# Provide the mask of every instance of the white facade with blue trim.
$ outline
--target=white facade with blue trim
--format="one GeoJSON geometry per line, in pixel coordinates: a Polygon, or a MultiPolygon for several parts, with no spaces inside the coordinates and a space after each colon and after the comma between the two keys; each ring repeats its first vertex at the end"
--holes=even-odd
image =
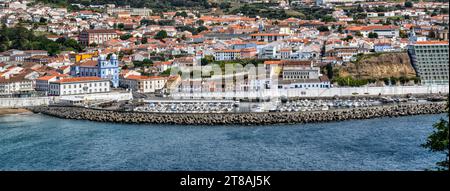
{"type": "Polygon", "coordinates": [[[111,82],[112,87],[116,88],[119,87],[119,62],[116,54],[112,54],[110,60],[107,60],[105,55],[100,55],[95,66],[93,65],[76,65],[71,67],[71,71],[70,73],[72,76],[79,77],[93,76],[97,76],[104,79],[109,79],[111,82]]]}

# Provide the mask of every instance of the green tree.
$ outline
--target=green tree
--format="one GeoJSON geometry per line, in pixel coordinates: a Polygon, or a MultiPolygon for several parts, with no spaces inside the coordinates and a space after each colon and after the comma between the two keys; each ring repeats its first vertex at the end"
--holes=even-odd
{"type": "Polygon", "coordinates": [[[201,26],[202,24],[203,26],[204,22],[203,20],[198,20],[197,19],[196,24],[201,26]]]}
{"type": "Polygon", "coordinates": [[[145,67],[146,66],[152,66],[153,64],[153,62],[149,59],[145,58],[147,59],[145,59],[142,61],[145,67]]]}
{"type": "Polygon", "coordinates": [[[160,76],[169,76],[170,74],[171,69],[169,68],[164,71],[160,73],[160,76]]]}
{"type": "Polygon", "coordinates": [[[167,26],[171,26],[175,25],[175,21],[173,20],[159,20],[158,23],[158,25],[167,26]]]}
{"type": "Polygon", "coordinates": [[[404,7],[408,8],[412,8],[413,7],[413,3],[411,1],[407,1],[404,3],[404,7]]]}
{"type": "Polygon", "coordinates": [[[392,85],[396,85],[399,80],[398,78],[392,76],[390,77],[391,83],[392,85]]]}
{"type": "Polygon", "coordinates": [[[184,11],[180,12],[178,12],[174,15],[176,16],[180,16],[185,18],[188,17],[187,13],[184,11]]]}
{"type": "Polygon", "coordinates": [[[402,38],[408,38],[408,34],[407,33],[405,30],[400,30],[399,33],[399,37],[402,38]]]}
{"type": "Polygon", "coordinates": [[[400,83],[403,84],[407,83],[409,80],[407,77],[403,76],[402,75],[399,79],[400,83]]]}
{"type": "MultiPolygon", "coordinates": [[[[438,122],[433,125],[434,131],[428,138],[425,144],[421,145],[424,147],[434,152],[438,152],[446,154],[446,156],[445,160],[436,163],[438,171],[439,170],[443,170],[448,171],[449,169],[449,122],[442,118],[438,122]]],[[[447,99],[447,119],[449,115],[448,112],[449,105],[449,101],[447,99]]]]}
{"type": "Polygon", "coordinates": [[[68,5],[67,7],[67,11],[70,12],[75,12],[80,11],[80,7],[76,5],[68,5]]]}
{"type": "Polygon", "coordinates": [[[39,23],[47,23],[47,19],[46,19],[43,17],[41,17],[39,21],[39,23]]]}
{"type": "Polygon", "coordinates": [[[231,8],[231,4],[228,2],[223,2],[219,4],[220,9],[227,9],[231,8]]]}
{"type": "Polygon", "coordinates": [[[61,50],[61,49],[59,45],[54,43],[50,43],[52,44],[49,44],[47,50],[50,56],[54,56],[62,51],[61,50]]]}
{"type": "Polygon", "coordinates": [[[66,39],[66,40],[63,44],[65,47],[74,49],[74,50],[78,51],[82,51],[83,49],[83,47],[78,43],[79,42],[73,39],[66,39]]]}
{"type": "Polygon", "coordinates": [[[202,66],[207,65],[213,62],[214,62],[214,57],[209,55],[207,56],[205,56],[205,57],[201,59],[201,64],[202,66]]]}
{"type": "Polygon", "coordinates": [[[337,33],[338,32],[342,34],[343,33],[343,29],[344,29],[342,25],[339,25],[337,29],[337,33]]]}
{"type": "Polygon", "coordinates": [[[329,31],[329,28],[326,26],[320,26],[316,28],[318,29],[317,30],[321,31],[319,32],[324,32],[329,31]]]}
{"type": "Polygon", "coordinates": [[[145,26],[151,25],[155,25],[158,23],[152,20],[144,19],[140,21],[141,25],[147,25],[145,26]]]}
{"type": "Polygon", "coordinates": [[[332,79],[334,74],[333,73],[333,68],[331,63],[330,63],[326,65],[326,69],[328,78],[331,79],[332,79]]]}
{"type": "Polygon", "coordinates": [[[357,31],[355,35],[355,36],[362,37],[363,36],[361,32],[359,31],[357,31]]]}
{"type": "Polygon", "coordinates": [[[429,38],[435,38],[436,36],[434,31],[430,31],[428,35],[426,36],[429,38]]]}
{"type": "Polygon", "coordinates": [[[373,33],[371,31],[368,35],[369,38],[378,38],[378,34],[377,33],[373,33]]]}
{"type": "Polygon", "coordinates": [[[147,44],[148,42],[148,41],[147,37],[143,37],[141,40],[142,45],[143,44],[147,44]]]}
{"type": "Polygon", "coordinates": [[[55,55],[61,51],[70,50],[82,51],[82,47],[78,43],[78,42],[72,39],[60,38],[55,41],[50,40],[44,36],[37,36],[31,31],[23,27],[17,26],[19,27],[6,28],[8,27],[2,27],[0,30],[0,50],[3,51],[11,49],[28,50],[44,50],[48,51],[50,55],[55,55]]]}
{"type": "Polygon", "coordinates": [[[204,26],[201,26],[197,28],[196,31],[198,33],[202,32],[203,31],[207,31],[208,29],[208,28],[204,26]]]}
{"type": "Polygon", "coordinates": [[[132,35],[128,33],[127,34],[121,35],[120,38],[122,40],[127,40],[132,37],[132,35]]]}
{"type": "Polygon", "coordinates": [[[167,32],[164,30],[159,31],[157,34],[156,34],[154,38],[157,39],[163,39],[168,37],[167,32]]]}
{"type": "Polygon", "coordinates": [[[341,39],[344,41],[348,41],[353,39],[353,36],[349,35],[347,35],[346,38],[341,39]]]}
{"type": "Polygon", "coordinates": [[[117,26],[117,27],[119,30],[123,30],[125,26],[124,25],[123,23],[119,23],[117,26]]]}
{"type": "Polygon", "coordinates": [[[326,15],[321,18],[322,22],[328,23],[329,22],[334,22],[337,20],[335,18],[330,15],[326,15]]]}

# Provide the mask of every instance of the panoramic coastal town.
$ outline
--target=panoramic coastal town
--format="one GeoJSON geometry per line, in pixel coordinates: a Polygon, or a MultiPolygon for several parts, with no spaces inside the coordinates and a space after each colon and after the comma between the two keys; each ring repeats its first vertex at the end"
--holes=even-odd
{"type": "Polygon", "coordinates": [[[272,0],[188,1],[176,4],[171,1],[159,4],[147,3],[126,4],[114,1],[96,4],[83,1],[0,0],[0,113],[31,111],[64,118],[117,122],[145,123],[208,124],[255,124],[308,122],[439,113],[443,113],[449,89],[449,25],[448,1],[312,0],[272,0]]]}

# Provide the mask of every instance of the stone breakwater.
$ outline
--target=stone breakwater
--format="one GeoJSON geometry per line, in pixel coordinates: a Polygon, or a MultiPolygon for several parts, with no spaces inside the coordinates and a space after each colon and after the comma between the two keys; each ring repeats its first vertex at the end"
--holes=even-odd
{"type": "Polygon", "coordinates": [[[31,111],[61,118],[96,121],[101,122],[130,123],[172,124],[183,125],[231,125],[235,124],[244,125],[288,124],[326,122],[359,119],[367,119],[381,117],[393,117],[426,114],[436,114],[446,112],[446,103],[441,102],[437,103],[406,104],[400,105],[389,105],[373,107],[344,109],[323,111],[305,112],[280,112],[258,113],[198,113],[174,114],[154,113],[132,112],[120,111],[102,110],[74,107],[54,107],[56,106],[46,107],[42,106],[29,108],[31,111]]]}

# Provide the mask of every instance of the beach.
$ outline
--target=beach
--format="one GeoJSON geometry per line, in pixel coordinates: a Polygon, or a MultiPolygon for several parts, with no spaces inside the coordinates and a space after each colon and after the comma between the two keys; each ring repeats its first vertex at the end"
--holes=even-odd
{"type": "Polygon", "coordinates": [[[30,112],[29,110],[22,108],[0,108],[0,115],[14,114],[25,113],[30,112]]]}

